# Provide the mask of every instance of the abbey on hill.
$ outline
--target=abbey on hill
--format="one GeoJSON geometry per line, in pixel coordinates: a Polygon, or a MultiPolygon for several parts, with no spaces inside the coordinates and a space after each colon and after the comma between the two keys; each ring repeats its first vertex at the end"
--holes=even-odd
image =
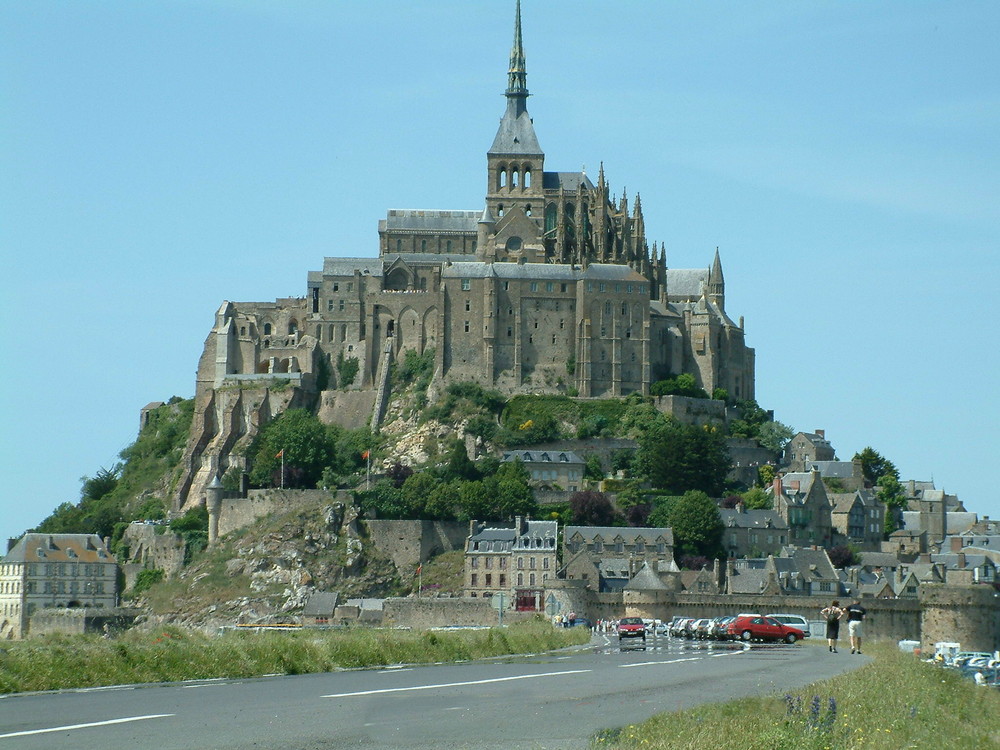
{"type": "Polygon", "coordinates": [[[325,258],[322,271],[309,272],[306,297],[265,302],[223,302],[198,368],[196,434],[189,448],[187,473],[178,491],[178,508],[228,466],[232,444],[282,408],[295,403],[295,393],[273,394],[239,404],[236,396],[218,397],[229,386],[247,387],[282,380],[304,393],[337,388],[368,392],[377,417],[384,400],[389,364],[409,351],[435,353],[434,382],[472,381],[506,393],[565,392],[583,397],[614,397],[649,392],[651,382],[687,372],[708,392],[723,387],[734,398],[754,399],[754,351],[745,344],[742,319],[736,324],[725,311],[725,285],[718,250],[710,265],[700,269],[667,269],[665,248],[648,244],[640,198],[615,200],[601,166],[596,185],[585,172],[546,172],[544,155],[526,106],[528,95],[518,2],[506,93],[506,107],[486,159],[485,205],[472,210],[391,210],[379,224],[379,257],[325,258]],[[352,383],[338,382],[336,362],[354,359],[359,367],[352,383]]]}

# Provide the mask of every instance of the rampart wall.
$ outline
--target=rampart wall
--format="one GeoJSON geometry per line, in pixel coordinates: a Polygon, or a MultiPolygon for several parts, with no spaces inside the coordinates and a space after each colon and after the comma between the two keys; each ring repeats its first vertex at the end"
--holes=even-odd
{"type": "Polygon", "coordinates": [[[432,556],[448,551],[464,549],[465,541],[469,532],[468,523],[456,522],[417,520],[366,520],[364,525],[368,533],[369,541],[378,552],[392,561],[401,574],[412,573],[418,564],[426,561],[432,556]]]}
{"type": "Polygon", "coordinates": [[[257,520],[274,512],[313,502],[330,501],[345,502],[345,499],[326,490],[252,489],[246,498],[223,498],[219,515],[219,537],[223,536],[235,530],[247,527],[257,520]]]}
{"type": "MultiPolygon", "coordinates": [[[[391,598],[385,600],[383,607],[383,625],[390,627],[410,627],[416,629],[451,626],[493,626],[498,624],[498,612],[491,607],[488,600],[468,598],[391,598]]],[[[506,610],[503,614],[503,623],[508,623],[532,619],[536,613],[506,610]]]]}

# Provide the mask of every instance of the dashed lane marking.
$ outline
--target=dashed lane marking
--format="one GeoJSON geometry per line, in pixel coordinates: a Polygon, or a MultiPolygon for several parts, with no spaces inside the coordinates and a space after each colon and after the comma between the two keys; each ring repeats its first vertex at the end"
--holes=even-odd
{"type": "Polygon", "coordinates": [[[524,675],[459,682],[412,686],[409,687],[378,689],[320,696],[326,698],[339,698],[394,693],[429,690],[444,688],[496,683],[530,679],[586,673],[591,672],[590,668],[582,670],[572,670],[524,675]]]}
{"type": "Polygon", "coordinates": [[[0,739],[26,736],[58,732],[127,723],[157,718],[162,718],[174,716],[174,714],[158,714],[156,715],[150,715],[131,717],[95,722],[31,730],[2,734],[0,734],[0,739]]]}

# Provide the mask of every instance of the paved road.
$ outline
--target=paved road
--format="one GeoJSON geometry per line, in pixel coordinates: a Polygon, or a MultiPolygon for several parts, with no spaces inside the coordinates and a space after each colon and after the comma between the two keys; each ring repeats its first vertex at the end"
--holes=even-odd
{"type": "Polygon", "coordinates": [[[166,750],[266,748],[280,750],[344,748],[583,748],[596,731],[643,720],[656,713],[742,696],[784,690],[837,674],[864,663],[868,657],[832,654],[820,647],[695,643],[664,638],[649,641],[649,649],[619,648],[618,643],[598,635],[589,648],[569,652],[458,664],[238,680],[207,681],[3,697],[0,701],[0,749],[133,750],[138,747],[166,750]]]}

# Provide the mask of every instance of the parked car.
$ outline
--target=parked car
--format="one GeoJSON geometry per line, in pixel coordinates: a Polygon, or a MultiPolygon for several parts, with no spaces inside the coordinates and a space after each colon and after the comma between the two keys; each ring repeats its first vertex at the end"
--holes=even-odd
{"type": "Polygon", "coordinates": [[[777,620],[761,616],[744,616],[737,617],[729,624],[728,629],[730,636],[746,642],[754,640],[767,641],[782,641],[792,644],[805,637],[803,631],[797,628],[783,624],[777,620]]]}
{"type": "Polygon", "coordinates": [[[683,617],[675,617],[671,622],[669,630],[671,636],[678,637],[684,637],[686,632],[686,627],[691,618],[683,617]]]}
{"type": "Polygon", "coordinates": [[[618,626],[618,635],[620,644],[626,639],[632,639],[641,638],[644,645],[646,640],[646,626],[642,618],[630,617],[620,619],[618,626]]]}
{"type": "Polygon", "coordinates": [[[778,614],[768,614],[767,617],[777,620],[782,623],[797,628],[803,632],[806,637],[812,636],[808,620],[800,615],[786,614],[780,613],[778,614]]]}
{"type": "Polygon", "coordinates": [[[729,623],[736,618],[733,616],[726,616],[715,618],[709,626],[708,634],[710,638],[717,640],[727,640],[729,637],[727,630],[729,623]]]}

